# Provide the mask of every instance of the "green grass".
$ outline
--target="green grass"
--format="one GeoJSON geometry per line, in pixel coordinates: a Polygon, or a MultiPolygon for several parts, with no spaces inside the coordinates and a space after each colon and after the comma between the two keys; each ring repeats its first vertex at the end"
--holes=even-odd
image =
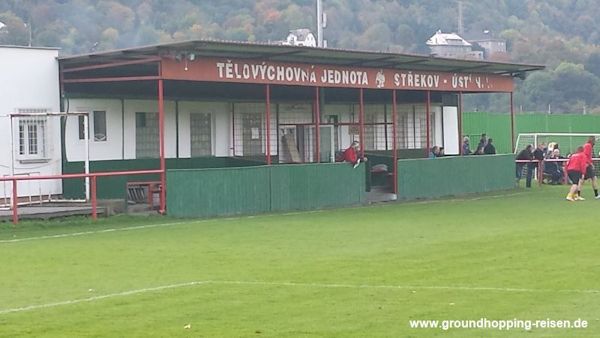
{"type": "Polygon", "coordinates": [[[545,187],[493,197],[397,204],[303,213],[195,221],[164,218],[116,217],[93,223],[84,218],[40,223],[24,222],[17,226],[0,222],[0,337],[400,337],[600,337],[600,291],[600,246],[599,201],[565,202],[566,187],[545,187]],[[529,331],[410,329],[408,319],[482,319],[585,319],[590,323],[587,329],[536,329],[529,331]],[[109,229],[124,229],[141,225],[176,222],[180,224],[118,231],[94,232],[109,229]],[[173,288],[116,295],[124,292],[169,285],[173,288]],[[27,238],[91,232],[72,236],[22,240],[27,238]],[[84,299],[88,300],[69,304],[53,304],[84,299]],[[30,307],[21,311],[6,312],[6,310],[30,307]],[[193,285],[178,285],[192,282],[205,282],[193,285]]]}

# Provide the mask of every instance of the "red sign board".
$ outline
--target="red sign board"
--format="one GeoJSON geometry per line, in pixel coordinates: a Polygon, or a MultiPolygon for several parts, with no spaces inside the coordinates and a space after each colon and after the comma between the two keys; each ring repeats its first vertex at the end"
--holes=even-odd
{"type": "Polygon", "coordinates": [[[193,61],[167,59],[163,57],[162,64],[162,74],[165,79],[219,82],[294,85],[326,87],[364,88],[381,89],[452,91],[475,92],[513,92],[513,81],[511,77],[490,74],[472,73],[433,72],[389,69],[345,67],[319,64],[288,63],[254,60],[242,60],[219,58],[198,58],[193,61]]]}

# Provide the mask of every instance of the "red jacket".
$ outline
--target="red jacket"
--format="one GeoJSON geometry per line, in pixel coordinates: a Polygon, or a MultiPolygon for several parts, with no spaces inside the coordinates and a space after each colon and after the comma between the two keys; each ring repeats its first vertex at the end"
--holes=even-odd
{"type": "Polygon", "coordinates": [[[576,171],[582,173],[582,174],[586,172],[587,164],[588,166],[587,159],[585,153],[577,153],[572,155],[567,163],[566,167],[567,171],[576,171]]]}
{"type": "Polygon", "coordinates": [[[592,153],[593,147],[591,143],[587,142],[586,142],[583,147],[584,149],[583,154],[584,152],[587,162],[587,164],[592,164],[592,153]]]}
{"type": "Polygon", "coordinates": [[[344,151],[343,158],[344,161],[354,164],[357,162],[358,158],[357,152],[356,151],[353,147],[349,147],[344,151]]]}

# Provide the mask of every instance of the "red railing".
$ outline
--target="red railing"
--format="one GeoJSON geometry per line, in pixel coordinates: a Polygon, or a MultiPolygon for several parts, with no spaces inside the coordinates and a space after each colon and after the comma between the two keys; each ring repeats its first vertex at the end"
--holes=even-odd
{"type": "MultiPolygon", "coordinates": [[[[7,181],[12,181],[12,215],[13,223],[17,224],[19,220],[18,213],[18,196],[17,183],[18,181],[41,180],[64,179],[85,178],[90,177],[90,198],[92,210],[92,219],[97,220],[97,197],[96,199],[97,181],[97,177],[125,176],[151,174],[163,174],[163,170],[157,169],[152,170],[121,171],[107,172],[98,172],[86,174],[85,173],[75,174],[48,175],[30,176],[12,176],[0,177],[0,182],[7,181]]],[[[166,194],[161,193],[161,205],[164,205],[162,200],[166,194]]]]}

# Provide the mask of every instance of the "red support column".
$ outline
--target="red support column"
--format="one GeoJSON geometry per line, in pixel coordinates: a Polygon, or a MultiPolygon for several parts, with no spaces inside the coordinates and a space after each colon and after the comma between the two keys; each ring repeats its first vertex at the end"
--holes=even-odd
{"type": "Polygon", "coordinates": [[[97,191],[97,177],[95,176],[91,176],[90,179],[91,180],[90,185],[91,202],[92,212],[92,218],[95,222],[97,219],[97,195],[96,197],[97,191]]]}
{"type": "Polygon", "coordinates": [[[17,224],[19,220],[18,213],[18,205],[17,184],[17,180],[13,178],[12,183],[12,214],[13,224],[17,224]]]}
{"type": "Polygon", "coordinates": [[[431,147],[431,143],[430,139],[431,137],[430,132],[430,128],[431,100],[431,91],[427,91],[426,94],[426,156],[428,156],[431,147]]]}
{"type": "Polygon", "coordinates": [[[396,91],[395,88],[392,92],[392,105],[393,103],[392,112],[392,116],[393,122],[392,127],[393,127],[392,131],[393,137],[393,191],[397,196],[398,190],[398,184],[397,180],[398,174],[398,169],[397,138],[397,102],[396,91]]]}
{"type": "Polygon", "coordinates": [[[510,150],[514,151],[515,149],[515,135],[514,120],[515,116],[513,98],[513,92],[510,92],[510,109],[511,119],[510,117],[511,125],[511,141],[512,149],[510,150]]]}
{"type": "Polygon", "coordinates": [[[462,136],[463,138],[462,131],[462,118],[463,96],[462,92],[459,92],[458,109],[457,115],[458,125],[458,144],[459,150],[458,148],[459,155],[462,155],[462,136]]]}
{"type": "Polygon", "coordinates": [[[165,214],[166,210],[166,172],[165,149],[165,124],[164,99],[163,80],[159,78],[158,83],[158,100],[159,122],[159,146],[160,168],[161,172],[160,175],[161,186],[160,193],[160,204],[159,213],[165,214]]]}
{"type": "Polygon", "coordinates": [[[266,161],[267,165],[271,165],[270,146],[270,121],[271,111],[270,102],[271,104],[270,97],[270,84],[266,84],[266,123],[265,121],[266,127],[266,147],[265,151],[266,161]]]}
{"type": "Polygon", "coordinates": [[[320,98],[319,93],[320,89],[319,87],[315,87],[315,107],[314,111],[315,113],[314,117],[315,127],[315,154],[316,158],[315,162],[320,163],[320,124],[321,120],[320,105],[320,98]]]}
{"type": "Polygon", "coordinates": [[[364,120],[365,113],[364,108],[364,92],[363,88],[359,88],[359,133],[360,151],[361,157],[364,157],[364,151],[365,153],[364,144],[364,135],[365,131],[364,120]]]}

